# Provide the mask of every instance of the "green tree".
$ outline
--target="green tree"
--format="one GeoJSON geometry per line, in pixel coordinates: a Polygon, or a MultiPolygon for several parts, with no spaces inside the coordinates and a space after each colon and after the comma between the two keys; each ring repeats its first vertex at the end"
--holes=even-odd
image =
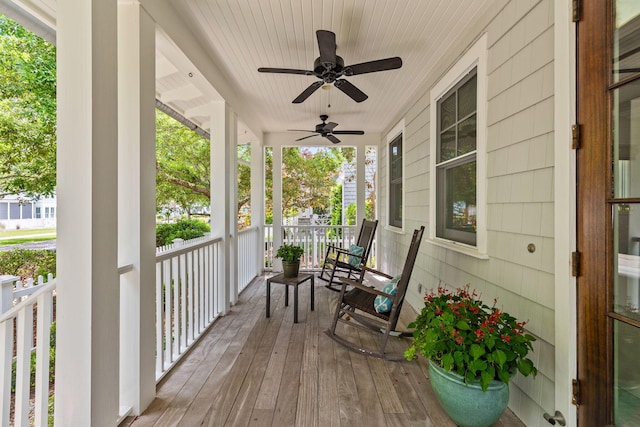
{"type": "MultiPolygon", "coordinates": [[[[284,216],[296,216],[300,210],[310,207],[317,211],[323,211],[328,209],[330,205],[330,193],[340,172],[345,156],[342,149],[336,148],[286,147],[282,151],[282,207],[284,216]]],[[[267,149],[265,155],[266,177],[265,181],[266,195],[266,218],[272,218],[272,205],[273,169],[272,150],[267,149]]]]}
{"type": "Polygon", "coordinates": [[[156,204],[158,210],[180,208],[189,214],[194,207],[205,206],[209,204],[210,196],[210,145],[209,141],[157,109],[156,112],[156,204]]]}
{"type": "MultiPolygon", "coordinates": [[[[156,109],[156,198],[157,210],[180,210],[186,212],[188,217],[193,210],[210,204],[210,141],[160,111],[156,109]]],[[[250,225],[250,215],[244,215],[244,207],[249,205],[251,189],[250,185],[251,175],[250,165],[251,155],[250,144],[238,145],[238,211],[239,223],[242,227],[250,225]]]]}
{"type": "Polygon", "coordinates": [[[36,198],[42,195],[52,195],[55,189],[56,176],[56,51],[54,46],[29,31],[4,15],[0,15],[0,159],[0,196],[8,194],[22,194],[36,198]]]}
{"type": "Polygon", "coordinates": [[[337,184],[333,186],[331,193],[331,210],[330,225],[342,225],[342,192],[343,188],[342,184],[337,184]]]}

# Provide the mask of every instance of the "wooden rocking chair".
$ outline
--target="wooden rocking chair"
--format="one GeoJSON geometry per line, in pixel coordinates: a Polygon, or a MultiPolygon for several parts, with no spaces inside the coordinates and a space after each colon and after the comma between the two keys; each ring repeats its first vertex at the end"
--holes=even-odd
{"type": "MultiPolygon", "coordinates": [[[[394,296],[354,280],[346,278],[341,279],[343,282],[332,325],[325,333],[334,340],[353,351],[388,360],[404,360],[404,355],[387,353],[385,349],[389,336],[411,336],[412,332],[401,332],[395,330],[423,234],[424,226],[414,232],[406,260],[399,280],[397,284],[397,292],[394,296]],[[336,334],[336,327],[338,322],[371,332],[375,332],[382,335],[380,339],[378,351],[364,348],[336,334]],[[374,304],[377,296],[389,297],[391,301],[391,311],[379,313],[375,310],[374,304]],[[347,286],[354,287],[347,291],[347,286]]],[[[390,275],[371,269],[366,270],[390,278],[390,275]]]]}
{"type": "Polygon", "coordinates": [[[373,221],[363,220],[356,244],[358,247],[363,249],[361,253],[350,252],[349,248],[339,248],[335,246],[329,245],[326,252],[325,258],[322,264],[322,270],[318,278],[327,282],[326,288],[338,292],[342,283],[338,280],[343,277],[350,278],[355,278],[359,281],[362,282],[366,264],[370,253],[378,222],[377,220],[373,221]]]}

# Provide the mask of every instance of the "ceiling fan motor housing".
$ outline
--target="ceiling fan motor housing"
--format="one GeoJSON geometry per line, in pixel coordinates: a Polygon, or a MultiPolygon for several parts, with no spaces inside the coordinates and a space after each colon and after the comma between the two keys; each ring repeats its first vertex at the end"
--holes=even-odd
{"type": "Polygon", "coordinates": [[[328,84],[335,82],[335,80],[343,75],[344,62],[342,57],[336,55],[336,63],[334,64],[321,62],[321,58],[319,57],[315,59],[314,64],[314,74],[328,84]]]}

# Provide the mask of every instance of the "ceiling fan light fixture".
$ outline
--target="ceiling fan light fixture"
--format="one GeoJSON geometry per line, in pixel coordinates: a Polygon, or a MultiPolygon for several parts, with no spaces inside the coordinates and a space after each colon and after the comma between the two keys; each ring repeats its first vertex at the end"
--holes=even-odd
{"type": "Polygon", "coordinates": [[[331,84],[325,83],[322,87],[321,85],[321,89],[325,90],[329,90],[334,86],[331,84]]]}

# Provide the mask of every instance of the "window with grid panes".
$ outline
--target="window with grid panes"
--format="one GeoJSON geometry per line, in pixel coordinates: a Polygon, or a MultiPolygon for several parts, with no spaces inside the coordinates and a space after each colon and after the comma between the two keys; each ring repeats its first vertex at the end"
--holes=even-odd
{"type": "Polygon", "coordinates": [[[477,124],[477,67],[473,69],[437,101],[436,201],[436,236],[442,238],[474,246],[476,245],[476,220],[477,204],[476,200],[477,188],[476,184],[477,124]]]}

